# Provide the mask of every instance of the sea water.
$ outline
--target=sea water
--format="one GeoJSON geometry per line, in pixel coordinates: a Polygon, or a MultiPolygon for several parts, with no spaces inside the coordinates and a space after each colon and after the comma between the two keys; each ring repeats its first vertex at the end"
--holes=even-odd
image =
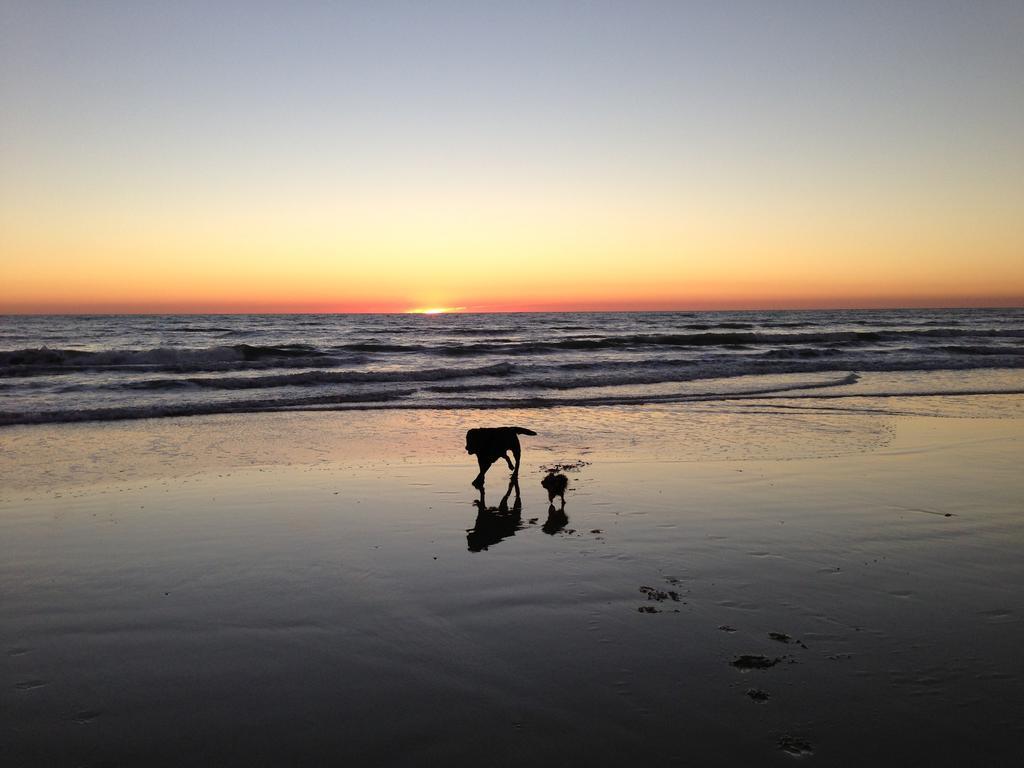
{"type": "Polygon", "coordinates": [[[903,310],[470,314],[182,315],[0,316],[0,425],[307,409],[460,408],[521,408],[729,401],[747,398],[805,399],[1024,393],[1024,309],[911,309],[903,310]]]}

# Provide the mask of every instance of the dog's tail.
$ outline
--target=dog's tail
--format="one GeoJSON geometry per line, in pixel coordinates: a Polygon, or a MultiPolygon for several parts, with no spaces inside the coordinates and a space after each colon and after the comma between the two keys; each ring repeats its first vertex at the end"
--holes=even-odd
{"type": "Polygon", "coordinates": [[[518,434],[534,436],[538,433],[531,430],[525,428],[519,427],[513,427],[514,431],[518,434]]]}

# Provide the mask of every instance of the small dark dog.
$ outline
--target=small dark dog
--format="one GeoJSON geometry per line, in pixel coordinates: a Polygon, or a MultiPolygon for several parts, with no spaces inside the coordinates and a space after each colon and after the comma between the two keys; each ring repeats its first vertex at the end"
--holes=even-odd
{"type": "Polygon", "coordinates": [[[519,427],[502,427],[498,428],[473,428],[466,433],[466,449],[469,454],[476,454],[480,472],[471,484],[479,489],[483,487],[485,474],[492,464],[502,458],[507,462],[512,474],[512,479],[517,478],[520,463],[521,451],[518,435],[537,435],[531,430],[519,427]],[[515,465],[507,455],[510,450],[515,459],[515,465]]]}
{"type": "Polygon", "coordinates": [[[568,478],[563,474],[549,471],[540,484],[547,490],[549,499],[548,517],[542,528],[543,532],[553,536],[564,528],[568,523],[568,518],[565,512],[565,493],[568,483],[568,478]],[[561,508],[555,508],[554,501],[556,497],[561,497],[561,508]]]}
{"type": "Polygon", "coordinates": [[[547,490],[549,498],[549,502],[553,502],[556,497],[561,497],[562,505],[564,508],[565,500],[565,492],[567,488],[568,479],[564,474],[556,473],[548,473],[540,484],[547,490]]]}

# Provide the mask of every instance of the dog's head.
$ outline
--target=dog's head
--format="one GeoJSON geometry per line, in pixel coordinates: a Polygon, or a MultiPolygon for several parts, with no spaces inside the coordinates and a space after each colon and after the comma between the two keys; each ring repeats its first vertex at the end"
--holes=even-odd
{"type": "Polygon", "coordinates": [[[478,429],[469,429],[466,434],[466,450],[468,454],[473,454],[477,452],[477,447],[478,429]]]}

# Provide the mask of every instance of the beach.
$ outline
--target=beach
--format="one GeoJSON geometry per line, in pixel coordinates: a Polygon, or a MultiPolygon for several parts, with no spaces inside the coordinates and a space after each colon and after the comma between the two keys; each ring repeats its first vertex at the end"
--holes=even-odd
{"type": "Polygon", "coordinates": [[[1024,436],[1019,395],[897,398],[788,403],[777,400],[576,408],[290,412],[7,427],[2,434],[0,510],[3,761],[6,765],[454,765],[787,764],[798,758],[826,764],[1013,764],[1020,744],[1024,579],[1021,463],[1024,436]],[[467,427],[505,424],[527,426],[517,511],[503,462],[490,468],[483,503],[470,482],[477,468],[463,446],[467,427]],[[552,465],[569,465],[564,517],[539,483],[552,465]]]}
{"type": "Polygon", "coordinates": [[[0,768],[567,768],[1010,767],[1024,763],[1024,3],[334,2],[2,2],[0,16],[0,768]]]}

